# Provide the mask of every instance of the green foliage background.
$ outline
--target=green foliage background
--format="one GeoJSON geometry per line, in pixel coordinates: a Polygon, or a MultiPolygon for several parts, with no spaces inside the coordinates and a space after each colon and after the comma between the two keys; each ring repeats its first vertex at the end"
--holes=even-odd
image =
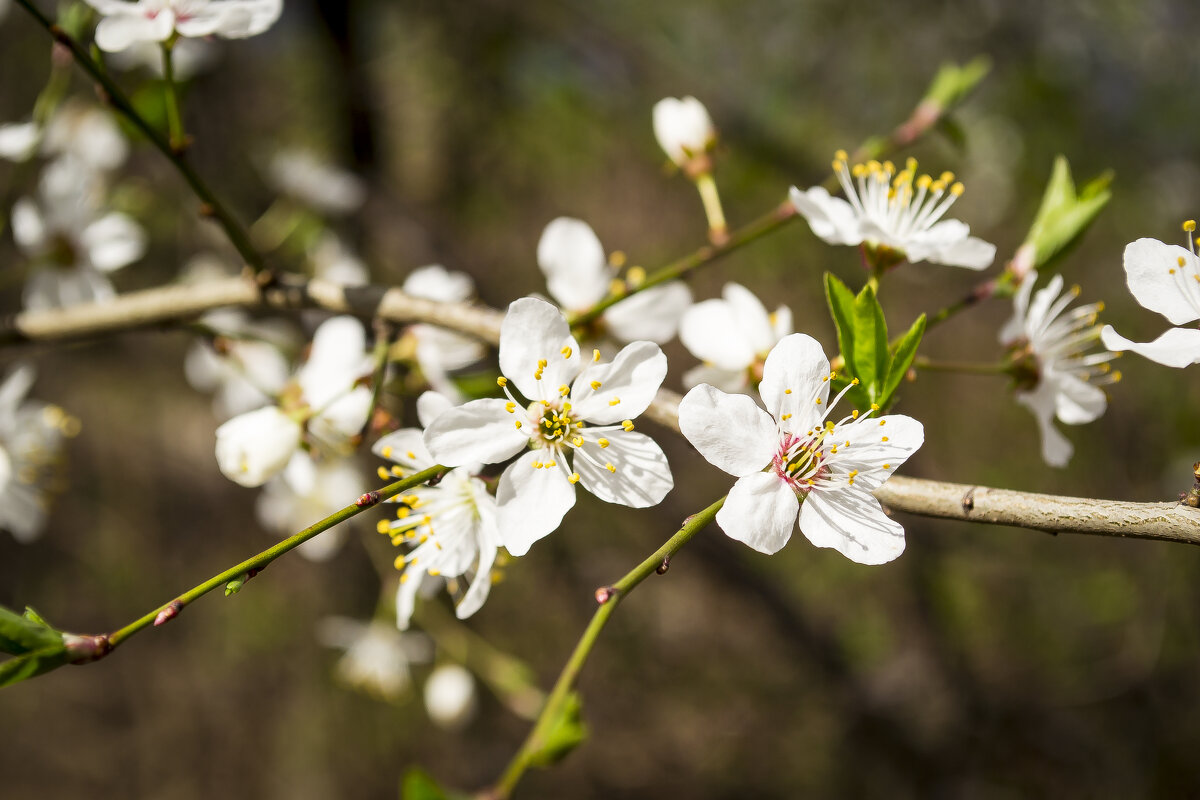
{"type": "MultiPolygon", "coordinates": [[[[195,162],[247,220],[270,204],[258,167],[275,146],[302,142],[356,167],[372,181],[372,201],[350,226],[378,281],[397,284],[412,267],[435,261],[474,275],[483,301],[496,306],[543,287],[533,254],[543,225],[563,213],[589,220],[606,246],[651,269],[703,243],[703,214],[688,182],[666,174],[650,128],[650,107],[660,96],[694,94],[706,103],[723,135],[716,174],[731,225],[745,223],[781,200],[788,186],[824,180],[832,152],[888,130],[907,114],[941,61],[990,55],[994,73],[956,118],[966,147],[933,136],[913,153],[932,170],[955,169],[968,188],[954,212],[1007,257],[1024,237],[1056,153],[1067,154],[1079,182],[1114,167],[1114,200],[1062,269],[1121,331],[1143,341],[1165,327],[1123,289],[1121,248],[1143,235],[1178,242],[1180,220],[1200,215],[1196,98],[1200,6],[1186,2],[738,2],[288,2],[282,22],[265,37],[220,45],[221,63],[188,89],[185,120],[196,137],[195,162]]],[[[907,518],[908,552],[889,567],[861,568],[798,537],[777,557],[761,557],[709,529],[620,608],[581,679],[590,740],[553,771],[528,776],[526,797],[1180,797],[1199,793],[1200,552],[1178,545],[1087,539],[907,518]]],[[[215,595],[86,669],[65,669],[0,693],[0,779],[5,797],[394,797],[403,770],[417,762],[448,785],[475,789],[495,778],[528,729],[485,694],[479,721],[457,735],[432,727],[419,702],[386,706],[336,686],[312,629],[324,614],[371,615],[379,585],[365,548],[387,553],[368,525],[334,562],[320,566],[289,556],[228,600],[215,595]]],[[[217,474],[209,403],[183,381],[184,332],[158,331],[27,354],[39,363],[38,397],[58,402],[83,420],[85,433],[71,444],[71,483],[43,539],[28,547],[0,537],[0,604],[36,608],[72,631],[108,631],[273,541],[253,523],[253,495],[217,474]]],[[[928,440],[905,474],[1049,492],[1140,500],[1171,499],[1191,485],[1190,466],[1200,455],[1200,372],[1169,370],[1129,357],[1104,418],[1069,432],[1077,453],[1066,471],[1041,464],[1034,420],[1011,401],[1001,378],[928,374],[900,388],[899,410],[924,420],[928,440]]],[[[638,513],[583,498],[563,529],[516,563],[471,625],[551,681],[593,610],[592,589],[613,581],[729,485],[676,437],[662,435],[678,484],[662,507],[638,513]]],[[[857,291],[864,279],[855,250],[823,246],[801,222],[697,275],[696,298],[712,297],[730,279],[794,310],[797,328],[836,348],[820,277],[830,269],[857,291]]],[[[209,239],[177,219],[196,207],[162,160],[146,150],[135,155],[127,204],[146,213],[154,250],[116,277],[123,291],[160,284],[209,239]]],[[[25,116],[48,70],[46,37],[15,9],[0,26],[0,120],[25,116]]],[[[888,276],[882,297],[893,332],[965,293],[976,275],[922,264],[888,276]]],[[[927,334],[921,353],[953,360],[991,360],[1008,305],[997,301],[927,334]]],[[[5,309],[16,309],[24,267],[7,236],[0,244],[5,309]]],[[[0,165],[0,190],[15,197],[20,173],[0,165]]],[[[674,345],[670,386],[692,361],[674,345]]]]}

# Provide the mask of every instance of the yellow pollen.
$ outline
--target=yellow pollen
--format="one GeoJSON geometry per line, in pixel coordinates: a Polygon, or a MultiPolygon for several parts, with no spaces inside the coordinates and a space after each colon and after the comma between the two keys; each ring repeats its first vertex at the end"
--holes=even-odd
{"type": "Polygon", "coordinates": [[[626,432],[630,432],[634,430],[634,423],[630,420],[625,420],[621,423],[623,428],[626,432]]]}
{"type": "Polygon", "coordinates": [[[381,449],[381,455],[385,458],[391,458],[393,452],[393,448],[389,446],[385,446],[385,447],[381,449]]]}
{"type": "Polygon", "coordinates": [[[390,474],[387,468],[380,466],[377,470],[378,477],[382,480],[387,480],[390,478],[390,474]]]}
{"type": "Polygon", "coordinates": [[[518,420],[514,422],[516,429],[520,429],[522,426],[522,421],[518,420]]]}
{"type": "Polygon", "coordinates": [[[608,260],[611,265],[618,268],[622,267],[626,263],[627,257],[623,251],[619,250],[614,250],[609,256],[608,260]]]}
{"type": "Polygon", "coordinates": [[[532,465],[533,469],[539,469],[543,467],[543,466],[542,462],[538,461],[534,461],[532,465]]]}
{"type": "Polygon", "coordinates": [[[397,466],[393,466],[390,470],[391,475],[395,477],[404,477],[404,473],[402,469],[397,466]]]}
{"type": "Polygon", "coordinates": [[[579,482],[581,476],[577,473],[573,473],[567,478],[571,484],[575,484],[579,482]]]}
{"type": "Polygon", "coordinates": [[[856,378],[851,381],[851,385],[857,386],[861,382],[856,378]]]}
{"type": "Polygon", "coordinates": [[[572,440],[573,444],[577,447],[582,447],[584,444],[584,440],[582,436],[577,436],[572,440]]]}
{"type": "Polygon", "coordinates": [[[568,346],[564,346],[560,352],[565,359],[570,359],[573,353],[572,347],[568,346]]]}
{"type": "Polygon", "coordinates": [[[951,194],[957,197],[962,195],[965,189],[964,185],[960,182],[955,182],[950,188],[951,194]]]}
{"type": "Polygon", "coordinates": [[[886,463],[882,465],[884,469],[888,469],[890,468],[890,464],[886,463]]]}
{"type": "Polygon", "coordinates": [[[878,404],[872,403],[870,407],[871,411],[876,411],[880,410],[880,406],[878,404]]]}
{"type": "Polygon", "coordinates": [[[792,392],[792,390],[790,389],[785,389],[785,394],[786,394],[790,395],[792,392]]]}
{"type": "Polygon", "coordinates": [[[1070,293],[1074,296],[1078,296],[1081,292],[1081,287],[1077,284],[1070,287],[1070,293]]]}
{"type": "Polygon", "coordinates": [[[616,467],[611,463],[606,463],[605,468],[611,473],[615,473],[616,469],[616,467]]]}
{"type": "Polygon", "coordinates": [[[1169,274],[1174,275],[1176,272],[1177,271],[1173,268],[1172,268],[1170,269],[1169,270],[1169,274]]]}
{"type": "Polygon", "coordinates": [[[851,174],[856,178],[865,177],[868,171],[866,166],[862,164],[856,164],[851,169],[851,174]]]}
{"type": "Polygon", "coordinates": [[[388,520],[379,520],[376,527],[378,533],[385,534],[390,533],[390,524],[388,520]]]}
{"type": "Polygon", "coordinates": [[[818,405],[822,405],[822,400],[819,398],[818,397],[815,401],[816,404],[818,405]]]}
{"type": "Polygon", "coordinates": [[[1180,256],[1177,260],[1178,266],[1182,268],[1186,266],[1186,261],[1184,257],[1180,256]]]}
{"type": "Polygon", "coordinates": [[[626,276],[627,281],[633,286],[639,286],[645,282],[647,276],[646,271],[643,267],[637,266],[633,266],[627,271],[626,276]]]}
{"type": "Polygon", "coordinates": [[[609,293],[613,295],[620,295],[624,293],[625,287],[622,281],[614,278],[609,284],[609,293]]]}
{"type": "Polygon", "coordinates": [[[916,181],[916,186],[920,189],[928,189],[932,181],[931,175],[923,174],[916,181]]]}
{"type": "Polygon", "coordinates": [[[621,402],[619,398],[615,397],[613,399],[609,401],[609,403],[610,407],[618,405],[621,402]]]}
{"type": "Polygon", "coordinates": [[[548,361],[545,359],[539,359],[537,362],[537,367],[539,370],[543,369],[548,366],[548,361]]]}
{"type": "Polygon", "coordinates": [[[428,571],[428,575],[436,577],[440,574],[440,570],[431,567],[428,571]]]}
{"type": "Polygon", "coordinates": [[[503,387],[507,386],[507,378],[501,376],[497,378],[497,382],[498,386],[503,387]]]}
{"type": "Polygon", "coordinates": [[[848,161],[848,153],[843,149],[838,149],[835,153],[835,159],[841,161],[848,161]]]}
{"type": "Polygon", "coordinates": [[[599,349],[594,349],[592,358],[593,362],[599,362],[601,355],[599,349]]]}
{"type": "Polygon", "coordinates": [[[810,479],[806,479],[806,484],[810,486],[815,485],[815,483],[813,479],[809,478],[810,479]]]}
{"type": "Polygon", "coordinates": [[[505,408],[508,413],[515,413],[516,406],[515,402],[510,401],[505,403],[505,408]]]}
{"type": "Polygon", "coordinates": [[[397,516],[399,519],[403,519],[410,515],[410,508],[404,507],[397,511],[397,516]]]}
{"type": "Polygon", "coordinates": [[[793,416],[790,412],[781,416],[781,421],[785,421],[789,419],[793,416]]]}
{"type": "Polygon", "coordinates": [[[879,423],[880,426],[882,426],[886,424],[886,420],[880,420],[879,423]]]}
{"type": "Polygon", "coordinates": [[[835,423],[828,419],[825,423],[825,430],[831,431],[835,428],[835,423]]]}
{"type": "Polygon", "coordinates": [[[885,436],[883,436],[881,440],[883,442],[887,442],[889,441],[889,437],[885,436]]]}
{"type": "Polygon", "coordinates": [[[416,458],[415,454],[411,451],[407,451],[406,454],[407,458],[411,460],[415,460],[416,458]]]}
{"type": "Polygon", "coordinates": [[[607,448],[610,444],[609,440],[603,438],[597,439],[597,444],[602,448],[607,448]]]}
{"type": "Polygon", "coordinates": [[[1096,312],[1103,312],[1106,307],[1104,301],[1098,301],[1096,304],[1096,312]]]}
{"type": "Polygon", "coordinates": [[[822,382],[826,382],[829,380],[830,376],[825,376],[822,378],[822,382]]]}
{"type": "Polygon", "coordinates": [[[1114,371],[1111,375],[1111,379],[1113,383],[1119,382],[1122,378],[1122,373],[1119,371],[1114,371]]]}
{"type": "Polygon", "coordinates": [[[936,194],[940,194],[944,192],[946,187],[944,182],[940,181],[934,181],[930,186],[930,190],[936,194]]]}
{"type": "Polygon", "coordinates": [[[603,384],[599,381],[591,381],[590,386],[594,391],[600,389],[603,384]]]}
{"type": "Polygon", "coordinates": [[[1186,232],[1193,232],[1196,230],[1197,224],[1195,220],[1186,220],[1182,225],[1182,229],[1186,232]]]}
{"type": "Polygon", "coordinates": [[[545,462],[543,466],[548,469],[556,466],[556,462],[555,461],[551,461],[549,462],[545,462]]]}
{"type": "Polygon", "coordinates": [[[564,384],[560,386],[558,390],[560,395],[564,397],[570,393],[570,387],[564,384]]]}
{"type": "Polygon", "coordinates": [[[856,409],[852,410],[851,415],[852,419],[857,419],[859,415],[859,410],[856,409]]]}

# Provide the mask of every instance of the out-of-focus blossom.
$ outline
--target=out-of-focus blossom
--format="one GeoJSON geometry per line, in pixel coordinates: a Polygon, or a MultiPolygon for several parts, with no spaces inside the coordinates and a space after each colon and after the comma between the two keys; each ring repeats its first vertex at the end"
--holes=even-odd
{"type": "Polygon", "coordinates": [[[362,179],[351,173],[323,162],[308,151],[288,148],[274,154],[269,162],[268,177],[277,190],[316,210],[329,214],[342,215],[349,214],[361,207],[366,198],[366,186],[362,179]]]}
{"type": "Polygon", "coordinates": [[[284,469],[300,445],[302,431],[300,423],[274,405],[236,416],[223,424],[216,431],[216,458],[221,472],[236,483],[248,487],[259,486],[284,469]]]}
{"type": "Polygon", "coordinates": [[[146,237],[142,228],[130,217],[118,212],[101,213],[99,191],[94,175],[76,159],[67,157],[53,162],[43,171],[37,200],[21,197],[13,207],[11,222],[14,241],[36,265],[25,286],[24,299],[26,308],[41,309],[110,299],[115,293],[106,275],[142,257],[146,247],[146,237]]]}
{"type": "MultiPolygon", "coordinates": [[[[409,327],[408,331],[415,341],[415,357],[426,380],[433,389],[457,402],[461,397],[448,373],[468,366],[480,360],[487,352],[486,348],[476,339],[432,325],[418,324],[409,327]]],[[[449,271],[439,265],[428,265],[415,270],[404,280],[402,291],[412,296],[448,303],[463,303],[470,300],[475,292],[471,278],[466,273],[449,271]]]]}
{"type": "Polygon", "coordinates": [[[665,98],[657,102],[653,109],[653,127],[656,138],[661,148],[676,165],[684,166],[695,157],[704,153],[716,143],[717,133],[705,106],[693,96],[681,98],[665,98]]]}
{"type": "Polygon", "coordinates": [[[786,545],[798,521],[802,533],[816,546],[834,548],[856,563],[878,564],[893,560],[903,552],[905,543],[903,527],[885,514],[872,494],[923,442],[923,425],[906,415],[873,416],[876,407],[861,415],[856,410],[836,422],[826,419],[842,395],[829,402],[830,366],[818,342],[803,334],[792,334],[779,341],[766,360],[760,391],[766,412],[745,395],[730,395],[703,383],[690,391],[680,403],[679,420],[681,432],[711,464],[738,478],[715,519],[726,534],[762,553],[773,554],[786,545]]]}
{"type": "Polygon", "coordinates": [[[955,182],[953,173],[945,172],[936,179],[927,174],[918,176],[916,159],[909,159],[904,169],[899,171],[891,162],[880,163],[875,161],[849,166],[846,151],[837,151],[832,166],[846,196],[845,200],[832,196],[822,187],[813,187],[804,192],[795,187],[790,189],[790,198],[797,211],[806,218],[814,234],[831,245],[866,245],[877,265],[889,266],[904,260],[914,263],[922,261],[979,270],[987,268],[995,258],[995,246],[969,234],[970,228],[962,221],[941,219],[963,190],[962,182],[955,182]]]}
{"type": "Polygon", "coordinates": [[[202,323],[220,335],[215,343],[195,342],[188,350],[184,361],[185,374],[190,384],[198,390],[213,393],[213,408],[218,416],[226,419],[271,403],[283,390],[289,377],[289,363],[281,348],[288,340],[287,334],[269,321],[260,322],[252,320],[244,312],[234,309],[224,309],[205,314],[202,323]]]}
{"type": "Polygon", "coordinates": [[[480,399],[444,412],[425,429],[425,443],[436,462],[450,466],[474,463],[499,463],[526,451],[503,471],[498,487],[501,542],[513,555],[524,555],[532,543],[554,531],[575,501],[577,483],[604,501],[637,508],[657,505],[674,485],[665,455],[652,439],[634,431],[633,419],[648,407],[666,374],[666,359],[659,347],[651,342],[633,342],[622,349],[610,363],[599,363],[599,349],[585,361],[561,311],[536,297],[512,302],[502,324],[499,349],[500,383],[509,399],[480,399]],[[530,403],[521,405],[507,388],[510,381],[530,403]]]}
{"type": "Polygon", "coordinates": [[[124,0],[85,0],[103,16],[95,31],[96,46],[107,52],[120,52],[135,44],[147,42],[165,42],[174,35],[191,38],[216,35],[225,38],[246,38],[263,32],[273,25],[282,12],[283,0],[137,0],[131,3],[124,0]]]}
{"type": "MultiPolygon", "coordinates": [[[[562,309],[574,313],[586,311],[606,297],[615,281],[624,288],[617,279],[618,270],[608,260],[599,239],[588,224],[575,218],[559,217],[547,224],[538,245],[537,256],[539,265],[546,277],[549,294],[562,309]]],[[[691,291],[683,281],[674,281],[636,293],[607,309],[600,318],[600,331],[623,343],[642,340],[663,344],[676,335],[681,317],[692,301],[691,291]]]]}
{"type": "Polygon", "coordinates": [[[426,709],[432,721],[444,729],[458,730],[466,726],[476,713],[478,703],[474,677],[470,672],[461,666],[447,663],[436,667],[425,682],[423,693],[426,709]]]}
{"type": "MultiPolygon", "coordinates": [[[[1180,326],[1200,319],[1200,260],[1195,251],[1194,233],[1197,223],[1190,219],[1183,226],[1188,238],[1188,248],[1165,244],[1152,238],[1143,238],[1127,245],[1124,254],[1124,265],[1129,289],[1139,304],[1166,317],[1171,324],[1180,326]]],[[[1107,348],[1117,351],[1130,350],[1160,364],[1177,368],[1200,362],[1200,329],[1178,327],[1168,330],[1152,342],[1138,343],[1121,336],[1109,325],[1104,325],[1100,338],[1107,348]]]]}
{"type": "Polygon", "coordinates": [[[21,365],[10,371],[0,386],[0,527],[9,531],[20,542],[30,542],[42,532],[53,491],[62,487],[53,486],[61,466],[63,438],[78,433],[79,423],[56,406],[25,399],[34,380],[34,369],[27,365],[21,365]]]}
{"type": "Polygon", "coordinates": [[[369,273],[366,265],[333,231],[324,231],[310,251],[309,258],[315,277],[345,286],[359,286],[369,284],[369,273]]]}
{"type": "Polygon", "coordinates": [[[1098,386],[1120,380],[1120,372],[1111,371],[1109,363],[1117,355],[1107,351],[1088,353],[1099,340],[1097,313],[1104,309],[1102,303],[1087,304],[1067,312],[1068,305],[1079,293],[1078,286],[1060,296],[1064,280],[1058,274],[1030,300],[1037,273],[1031,270],[1027,275],[1014,299],[1014,315],[1000,333],[1000,342],[1011,349],[1018,363],[1017,401],[1035,415],[1041,435],[1042,458],[1051,466],[1064,467],[1073,453],[1073,446],[1052,423],[1055,417],[1065,424],[1076,425],[1092,422],[1104,413],[1107,403],[1106,395],[1098,386]]]}
{"type": "MultiPolygon", "coordinates": [[[[330,459],[316,460],[307,452],[299,451],[294,454],[283,472],[266,483],[256,502],[256,514],[261,524],[282,536],[289,536],[349,505],[368,489],[360,470],[348,459],[330,459]]],[[[340,549],[349,528],[345,522],[300,545],[296,551],[314,561],[327,561],[340,549]]]]}
{"type": "Polygon", "coordinates": [[[729,283],[723,288],[722,298],[703,301],[693,306],[684,314],[680,327],[680,340],[689,351],[704,363],[688,371],[682,379],[687,388],[706,383],[728,392],[741,392],[761,380],[763,364],[768,354],[778,341],[792,332],[792,312],[783,304],[770,314],[754,294],[739,284],[729,283]]]}
{"type": "Polygon", "coordinates": [[[326,646],[346,651],[335,667],[335,675],[344,683],[381,700],[395,701],[403,697],[411,686],[410,664],[428,662],[432,659],[433,647],[428,637],[418,633],[402,633],[393,626],[378,620],[367,623],[344,617],[337,616],[324,618],[317,627],[317,639],[326,646]]]}
{"type": "MultiPolygon", "coordinates": [[[[408,546],[409,552],[395,560],[397,568],[403,570],[396,598],[396,619],[400,629],[407,629],[424,576],[442,577],[457,598],[456,613],[461,620],[471,616],[483,605],[490,591],[492,570],[500,544],[496,502],[484,483],[474,476],[479,466],[471,464],[449,471],[436,486],[420,485],[393,500],[401,506],[395,520],[380,520],[378,531],[391,537],[393,544],[408,546]],[[461,584],[470,584],[464,591],[461,584]]],[[[380,469],[380,478],[404,477],[431,467],[437,463],[424,445],[421,430],[413,428],[396,431],[381,438],[372,448],[373,453],[396,463],[390,470],[380,469]]],[[[418,412],[421,425],[427,425],[452,407],[448,398],[428,391],[419,398],[418,412]]]]}
{"type": "Polygon", "coordinates": [[[16,162],[23,162],[29,160],[37,151],[41,136],[41,129],[34,121],[28,121],[20,123],[11,123],[0,125],[0,158],[16,162]]]}
{"type": "MultiPolygon", "coordinates": [[[[173,76],[176,81],[185,81],[208,70],[218,58],[219,48],[207,39],[181,38],[172,46],[172,68],[173,76]]],[[[132,44],[120,52],[110,54],[106,60],[107,64],[121,70],[145,69],[157,77],[163,77],[163,56],[160,44],[155,41],[140,41],[132,44]]]]}

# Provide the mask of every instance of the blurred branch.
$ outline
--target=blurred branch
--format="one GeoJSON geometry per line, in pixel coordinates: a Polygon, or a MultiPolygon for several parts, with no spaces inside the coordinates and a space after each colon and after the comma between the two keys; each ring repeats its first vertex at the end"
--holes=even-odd
{"type": "MultiPolygon", "coordinates": [[[[546,750],[553,746],[552,736],[567,707],[573,686],[599,635],[619,602],[653,572],[664,572],[670,557],[713,520],[725,501],[724,496],[707,508],[689,517],[675,534],[657,550],[613,585],[596,590],[596,599],[600,604],[559,676],[533,728],[495,786],[484,796],[492,800],[506,800],[510,795],[529,766],[545,763],[546,750]]],[[[565,754],[556,752],[551,755],[555,757],[565,754]]]]}
{"type": "Polygon", "coordinates": [[[35,7],[32,0],[16,0],[60,45],[70,51],[76,62],[96,83],[106,101],[134,125],[176,168],[202,203],[201,213],[214,219],[221,227],[232,244],[246,263],[258,271],[264,269],[263,259],[253,246],[246,231],[187,161],[182,146],[177,147],[141,115],[118,85],[112,80],[79,42],[35,7]]]}
{"type": "MultiPolygon", "coordinates": [[[[89,338],[144,327],[182,322],[222,306],[287,310],[314,308],[400,323],[423,322],[461,332],[498,345],[503,312],[481,306],[445,303],[412,297],[398,290],[375,286],[347,287],[325,281],[285,275],[263,288],[250,278],[234,278],[191,286],[168,287],[123,295],[106,303],[83,304],[60,309],[23,312],[0,324],[0,347],[25,342],[50,342],[89,338]]],[[[1013,526],[1048,531],[1162,540],[1200,544],[1200,512],[1173,503],[1135,503],[1094,499],[1072,498],[894,477],[875,493],[889,509],[920,515],[1013,526]],[[973,495],[974,509],[965,508],[973,495]]],[[[662,388],[644,416],[677,432],[679,394],[662,388]]]]}

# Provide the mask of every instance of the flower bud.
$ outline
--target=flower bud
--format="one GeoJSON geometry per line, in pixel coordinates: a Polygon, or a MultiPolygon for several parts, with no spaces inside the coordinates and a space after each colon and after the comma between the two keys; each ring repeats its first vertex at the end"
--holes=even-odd
{"type": "Polygon", "coordinates": [[[215,452],[219,467],[224,475],[242,486],[251,487],[260,486],[273,476],[283,470],[300,444],[301,429],[299,424],[273,405],[258,410],[239,415],[222,424],[217,430],[215,452]]]}
{"type": "Polygon", "coordinates": [[[702,154],[716,143],[717,134],[707,110],[696,98],[689,96],[682,99],[665,98],[656,103],[653,110],[653,124],[655,135],[661,147],[676,165],[684,167],[694,158],[702,154]]]}
{"type": "Polygon", "coordinates": [[[455,664],[445,664],[436,668],[425,683],[424,690],[424,699],[427,711],[431,719],[441,727],[453,730],[463,727],[474,715],[476,708],[476,693],[474,680],[470,672],[464,668],[455,664]]]}

